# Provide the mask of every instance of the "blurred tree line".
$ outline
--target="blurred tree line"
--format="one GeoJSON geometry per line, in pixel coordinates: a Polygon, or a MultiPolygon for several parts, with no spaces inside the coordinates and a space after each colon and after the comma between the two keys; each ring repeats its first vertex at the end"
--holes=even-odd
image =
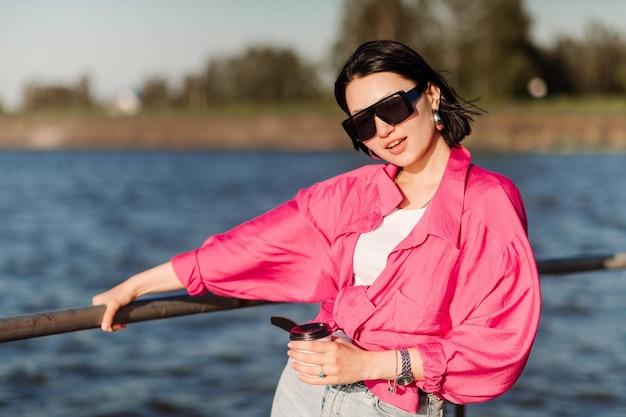
{"type": "Polygon", "coordinates": [[[446,70],[455,84],[464,95],[485,97],[491,99],[516,99],[528,97],[528,82],[533,79],[542,79],[551,94],[574,95],[616,95],[626,93],[626,41],[620,33],[597,22],[591,22],[580,40],[563,34],[550,48],[536,45],[531,38],[532,18],[525,9],[523,0],[407,0],[344,0],[341,29],[332,54],[337,66],[361,43],[371,39],[394,39],[410,45],[426,58],[435,68],[446,70]]]}
{"type": "MultiPolygon", "coordinates": [[[[408,44],[422,54],[436,69],[445,70],[463,96],[497,100],[523,99],[529,97],[529,81],[534,80],[540,88],[533,91],[536,96],[549,95],[618,95],[626,92],[626,41],[622,33],[596,22],[589,25],[580,39],[565,34],[549,47],[535,45],[530,35],[532,20],[522,0],[344,0],[340,29],[327,63],[310,63],[293,50],[271,46],[252,46],[241,54],[210,59],[200,73],[187,75],[176,89],[164,78],[155,77],[144,81],[138,92],[143,109],[202,109],[233,102],[272,103],[299,100],[317,100],[333,93],[331,86],[321,81],[330,70],[333,75],[359,44],[372,39],[393,39],[408,44]]],[[[36,110],[54,107],[89,106],[98,105],[90,94],[89,79],[85,77],[72,87],[30,85],[24,90],[23,105],[24,110],[36,110]]]]}

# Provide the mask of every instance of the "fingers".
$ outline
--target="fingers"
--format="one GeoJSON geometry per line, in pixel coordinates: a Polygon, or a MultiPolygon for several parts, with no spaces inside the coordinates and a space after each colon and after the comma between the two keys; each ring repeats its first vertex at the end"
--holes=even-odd
{"type": "Polygon", "coordinates": [[[287,346],[293,351],[309,352],[318,353],[323,353],[328,352],[334,350],[333,342],[323,341],[290,341],[287,346]]]}
{"type": "MultiPolygon", "coordinates": [[[[102,319],[101,326],[101,330],[111,332],[117,329],[113,327],[113,320],[116,313],[119,307],[110,305],[114,303],[110,303],[106,305],[106,309],[102,319]]],[[[117,327],[119,328],[119,324],[117,327]]]]}
{"type": "Polygon", "coordinates": [[[125,324],[115,324],[111,326],[111,332],[119,330],[126,329],[127,325],[125,324]]]}
{"type": "Polygon", "coordinates": [[[320,385],[332,383],[332,379],[331,374],[336,371],[332,371],[336,368],[333,364],[333,355],[328,353],[334,350],[331,342],[309,341],[295,341],[288,344],[289,348],[288,355],[294,361],[291,361],[291,366],[295,371],[299,373],[298,378],[304,382],[309,384],[320,385]]]}
{"type": "Polygon", "coordinates": [[[308,384],[319,385],[331,384],[336,378],[336,372],[334,371],[334,367],[326,364],[317,364],[303,363],[295,360],[291,362],[291,366],[298,374],[297,378],[308,384]]]}
{"type": "MultiPolygon", "coordinates": [[[[295,361],[295,362],[304,366],[318,366],[324,362],[324,354],[322,353],[306,352],[291,350],[288,352],[288,356],[295,361]]],[[[308,368],[302,368],[302,370],[306,370],[308,368]]]]}
{"type": "Polygon", "coordinates": [[[127,304],[126,299],[120,302],[116,296],[115,290],[111,290],[93,297],[92,302],[93,305],[105,305],[106,308],[102,318],[100,327],[102,331],[111,332],[126,328],[126,324],[113,324],[115,315],[122,305],[127,304]]]}
{"type": "Polygon", "coordinates": [[[320,365],[305,363],[297,361],[291,361],[291,367],[306,379],[318,379],[323,378],[327,376],[325,372],[326,370],[324,365],[320,365]]]}

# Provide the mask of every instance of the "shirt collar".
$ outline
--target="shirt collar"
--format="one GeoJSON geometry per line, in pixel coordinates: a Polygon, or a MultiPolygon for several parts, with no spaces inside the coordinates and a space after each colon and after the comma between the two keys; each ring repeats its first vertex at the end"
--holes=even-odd
{"type": "MultiPolygon", "coordinates": [[[[457,145],[452,148],[441,182],[427,210],[414,231],[406,242],[411,245],[417,245],[424,241],[428,234],[436,235],[448,241],[458,248],[463,209],[464,205],[465,186],[471,159],[471,153],[461,145],[457,145]]],[[[393,164],[384,165],[382,172],[374,178],[379,194],[379,203],[380,215],[385,216],[391,213],[402,202],[403,196],[394,181],[399,168],[393,164]]]]}
{"type": "Polygon", "coordinates": [[[468,150],[460,145],[451,148],[451,153],[442,180],[434,197],[421,222],[425,227],[425,232],[435,235],[447,240],[452,244],[458,247],[463,210],[464,206],[465,186],[471,160],[471,155],[468,150]]]}
{"type": "MultiPolygon", "coordinates": [[[[462,215],[464,205],[465,183],[471,159],[469,151],[462,146],[458,145],[451,148],[451,152],[440,184],[424,215],[412,233],[405,241],[405,245],[416,246],[422,243],[429,234],[437,236],[448,241],[458,249],[462,215]]],[[[384,170],[387,175],[380,175],[377,179],[380,196],[380,204],[381,214],[385,216],[392,212],[401,202],[403,198],[402,194],[394,183],[394,179],[398,170],[397,166],[387,165],[384,170]]]]}
{"type": "Polygon", "coordinates": [[[403,195],[395,184],[395,178],[399,170],[399,167],[391,164],[386,164],[383,169],[384,175],[380,175],[376,177],[377,187],[379,191],[380,210],[382,216],[387,216],[400,205],[403,199],[403,195]]]}

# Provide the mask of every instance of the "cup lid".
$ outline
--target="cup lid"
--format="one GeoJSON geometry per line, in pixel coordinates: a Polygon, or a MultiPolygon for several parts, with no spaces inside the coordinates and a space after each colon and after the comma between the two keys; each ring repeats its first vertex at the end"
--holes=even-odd
{"type": "Polygon", "coordinates": [[[307,340],[314,340],[326,337],[332,334],[332,330],[329,324],[325,323],[309,323],[305,324],[299,325],[291,329],[290,334],[290,340],[296,340],[300,341],[307,340]]]}

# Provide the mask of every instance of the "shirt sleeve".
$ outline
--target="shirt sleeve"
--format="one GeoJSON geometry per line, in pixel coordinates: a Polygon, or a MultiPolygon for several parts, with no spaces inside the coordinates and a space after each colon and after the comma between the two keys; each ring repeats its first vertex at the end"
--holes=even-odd
{"type": "Polygon", "coordinates": [[[287,302],[318,302],[329,294],[329,280],[318,279],[324,272],[324,261],[327,257],[328,245],[321,233],[310,220],[307,210],[304,206],[306,191],[300,191],[299,196],[256,218],[242,224],[225,233],[209,237],[200,248],[173,257],[172,262],[177,276],[191,295],[200,295],[210,292],[221,296],[287,302]]]}
{"type": "Polygon", "coordinates": [[[474,276],[490,277],[476,304],[466,308],[469,312],[466,319],[454,327],[442,338],[434,342],[421,344],[418,348],[423,359],[425,380],[420,382],[424,391],[439,393],[445,398],[456,403],[463,404],[490,400],[507,391],[519,377],[527,361],[539,322],[540,308],[540,294],[537,268],[528,241],[520,238],[511,243],[496,263],[488,263],[473,271],[474,276]]]}

